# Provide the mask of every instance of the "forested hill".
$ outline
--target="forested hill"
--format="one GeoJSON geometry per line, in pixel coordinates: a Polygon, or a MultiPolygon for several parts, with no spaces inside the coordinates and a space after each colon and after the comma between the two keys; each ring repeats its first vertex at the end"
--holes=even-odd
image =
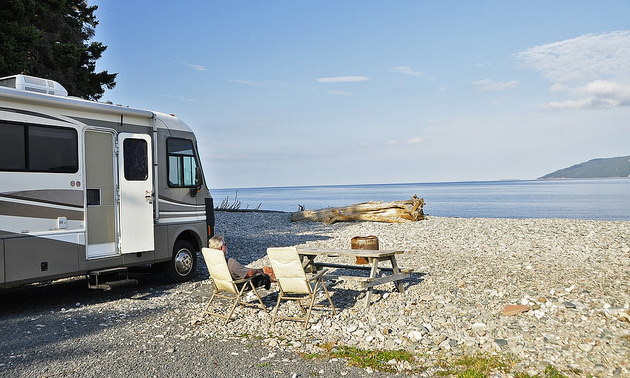
{"type": "Polygon", "coordinates": [[[541,179],[568,178],[595,178],[618,177],[630,177],[630,156],[624,156],[620,157],[595,159],[553,172],[539,178],[541,179]]]}

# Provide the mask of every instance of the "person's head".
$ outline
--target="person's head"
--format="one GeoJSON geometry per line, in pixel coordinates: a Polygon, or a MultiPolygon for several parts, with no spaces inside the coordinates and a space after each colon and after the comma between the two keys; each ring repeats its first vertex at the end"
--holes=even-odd
{"type": "Polygon", "coordinates": [[[227,250],[226,242],[223,236],[219,235],[215,235],[209,239],[208,246],[209,248],[214,249],[222,250],[226,254],[227,250]]]}

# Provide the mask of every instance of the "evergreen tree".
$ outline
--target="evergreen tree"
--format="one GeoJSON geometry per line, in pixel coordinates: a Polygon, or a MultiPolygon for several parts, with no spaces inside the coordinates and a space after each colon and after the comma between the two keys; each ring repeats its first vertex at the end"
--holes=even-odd
{"type": "Polygon", "coordinates": [[[94,29],[98,24],[94,12],[98,6],[89,6],[86,0],[0,0],[0,77],[18,74],[25,74],[55,80],[64,86],[71,95],[88,99],[99,99],[104,94],[104,87],[111,89],[115,86],[116,73],[111,74],[106,71],[95,72],[96,62],[108,47],[99,42],[91,41],[94,34],[94,29]]]}

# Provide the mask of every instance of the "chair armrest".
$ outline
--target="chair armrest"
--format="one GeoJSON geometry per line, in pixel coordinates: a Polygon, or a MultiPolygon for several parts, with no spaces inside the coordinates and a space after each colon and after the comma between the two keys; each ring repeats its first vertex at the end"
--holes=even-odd
{"type": "Polygon", "coordinates": [[[309,277],[307,277],[307,281],[313,281],[318,279],[324,275],[328,270],[329,269],[323,269],[316,274],[312,275],[309,277]]]}
{"type": "Polygon", "coordinates": [[[242,279],[234,280],[232,281],[236,284],[242,283],[246,283],[252,280],[254,276],[250,277],[247,277],[242,279]]]}

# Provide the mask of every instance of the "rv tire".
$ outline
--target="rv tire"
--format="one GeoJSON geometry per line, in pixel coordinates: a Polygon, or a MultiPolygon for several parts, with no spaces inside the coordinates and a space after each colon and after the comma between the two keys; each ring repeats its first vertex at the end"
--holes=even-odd
{"type": "Polygon", "coordinates": [[[166,279],[171,282],[178,283],[189,281],[195,274],[197,263],[197,254],[193,245],[189,242],[185,240],[178,240],[174,245],[172,259],[163,265],[163,273],[166,279]]]}

